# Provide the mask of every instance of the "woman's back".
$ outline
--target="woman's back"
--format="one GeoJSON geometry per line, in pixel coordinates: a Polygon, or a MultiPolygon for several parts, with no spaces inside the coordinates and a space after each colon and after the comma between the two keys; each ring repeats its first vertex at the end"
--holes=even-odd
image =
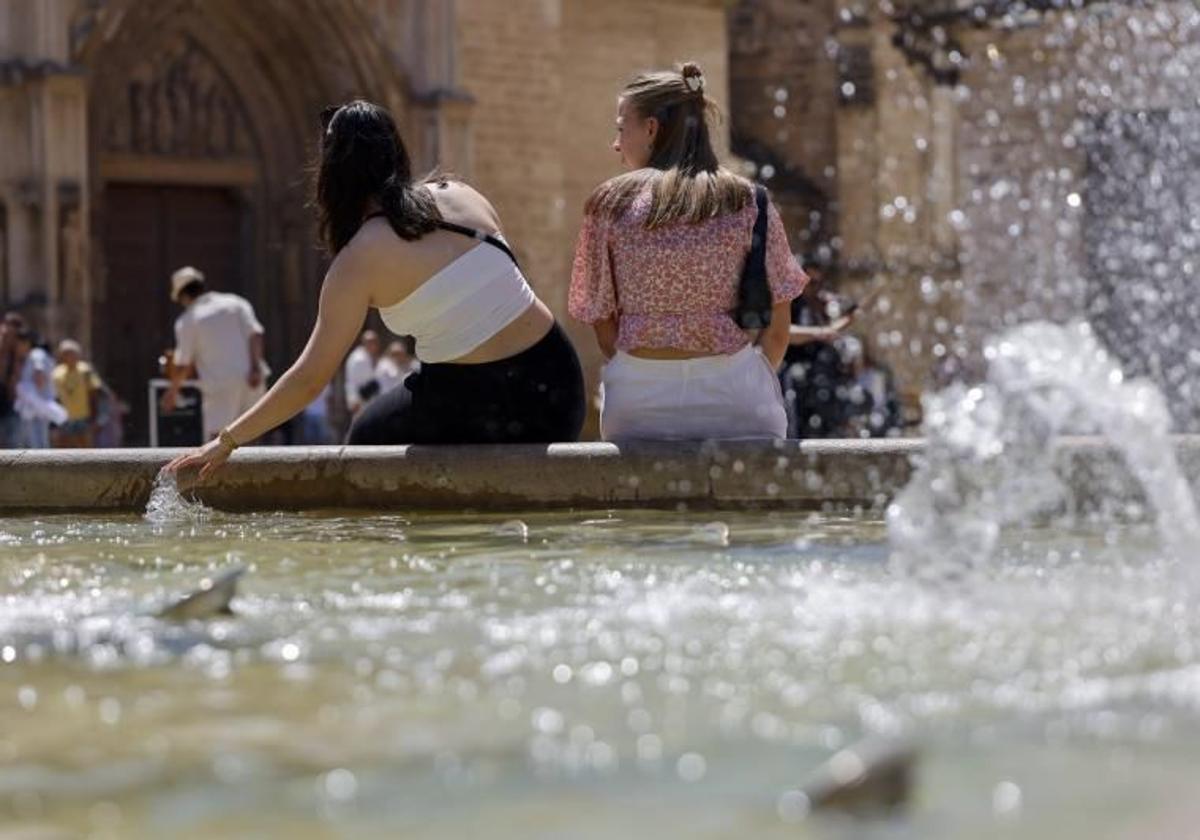
{"type": "MultiPolygon", "coordinates": [[[[741,209],[695,223],[680,221],[654,227],[645,225],[653,201],[653,181],[620,213],[611,217],[603,213],[589,213],[584,220],[574,266],[569,304],[571,315],[589,324],[619,314],[617,349],[667,348],[713,354],[732,353],[747,345],[747,336],[732,319],[740,277],[750,247],[757,211],[752,198],[741,209]]],[[[775,299],[788,300],[798,294],[807,280],[789,251],[782,223],[776,208],[768,206],[767,274],[775,299]]],[[[747,195],[752,197],[752,187],[746,182],[747,195]]]]}
{"type": "MultiPolygon", "coordinates": [[[[372,304],[381,307],[387,307],[401,300],[434,275],[479,244],[478,241],[447,230],[435,230],[416,239],[404,239],[396,234],[387,218],[376,209],[373,217],[366,220],[344,250],[348,259],[362,259],[385,264],[389,267],[379,278],[378,288],[372,288],[372,304]]],[[[447,181],[425,185],[445,221],[486,233],[499,233],[500,222],[493,208],[481,194],[465,184],[447,181]]]]}
{"type": "MultiPolygon", "coordinates": [[[[418,337],[418,355],[427,360],[475,364],[489,362],[521,352],[536,343],[554,323],[552,313],[535,297],[507,252],[477,238],[441,228],[413,240],[398,237],[385,215],[377,215],[367,220],[341,253],[368,277],[371,305],[378,308],[392,331],[418,337]],[[477,325],[454,322],[456,305],[479,309],[480,300],[463,300],[464,289],[487,294],[486,282],[492,277],[506,285],[495,290],[498,304],[513,311],[497,314],[503,323],[497,331],[472,347],[469,332],[477,325]],[[428,338],[424,350],[420,347],[422,334],[430,336],[430,331],[460,333],[440,342],[435,357],[428,357],[436,348],[428,338]],[[444,348],[458,346],[465,350],[446,357],[444,348]],[[470,278],[454,276],[460,269],[472,271],[470,278]],[[437,320],[444,315],[452,320],[448,323],[437,320]]],[[[467,185],[451,181],[426,184],[444,221],[486,235],[500,235],[500,219],[486,198],[467,185]]],[[[486,321],[478,327],[487,331],[488,312],[474,313],[465,317],[486,321]]]]}

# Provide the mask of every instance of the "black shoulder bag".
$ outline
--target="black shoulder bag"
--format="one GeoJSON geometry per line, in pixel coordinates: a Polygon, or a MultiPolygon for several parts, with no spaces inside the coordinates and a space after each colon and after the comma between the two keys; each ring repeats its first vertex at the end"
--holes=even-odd
{"type": "Polygon", "coordinates": [[[739,285],[738,300],[732,317],[742,330],[761,330],[770,325],[772,312],[772,296],[767,279],[766,264],[766,250],[768,211],[766,188],[755,184],[755,201],[757,213],[753,231],[751,247],[744,264],[739,285]]]}

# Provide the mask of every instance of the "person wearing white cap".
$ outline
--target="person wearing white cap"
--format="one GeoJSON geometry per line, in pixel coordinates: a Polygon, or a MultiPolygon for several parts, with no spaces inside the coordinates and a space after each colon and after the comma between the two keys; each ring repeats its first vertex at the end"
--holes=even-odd
{"type": "Polygon", "coordinates": [[[249,302],[237,295],[207,290],[204,273],[191,266],[184,266],[171,276],[171,298],[185,309],[175,323],[176,346],[174,358],[176,369],[169,388],[161,401],[164,411],[173,410],[188,367],[195,366],[200,383],[204,436],[206,440],[216,437],[220,430],[251,407],[263,395],[265,378],[269,373],[263,359],[263,328],[249,302]]]}

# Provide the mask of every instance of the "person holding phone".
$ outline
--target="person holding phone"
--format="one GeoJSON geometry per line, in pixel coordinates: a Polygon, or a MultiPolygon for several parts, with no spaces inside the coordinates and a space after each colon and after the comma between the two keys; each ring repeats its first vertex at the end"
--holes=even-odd
{"type": "Polygon", "coordinates": [[[824,266],[810,263],[804,267],[811,281],[793,305],[789,344],[780,373],[781,386],[788,415],[788,436],[794,438],[828,438],[842,435],[850,414],[849,392],[853,379],[837,345],[853,324],[861,305],[834,294],[825,287],[824,266]]]}

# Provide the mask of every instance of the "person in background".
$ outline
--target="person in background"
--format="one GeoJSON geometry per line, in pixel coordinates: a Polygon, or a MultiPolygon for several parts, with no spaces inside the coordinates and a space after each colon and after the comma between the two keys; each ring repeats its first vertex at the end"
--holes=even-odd
{"type": "Polygon", "coordinates": [[[803,294],[792,303],[789,344],[780,373],[781,384],[788,412],[790,438],[828,438],[840,435],[850,413],[844,393],[852,382],[838,348],[838,342],[853,322],[853,314],[845,314],[849,303],[826,288],[823,266],[808,263],[805,269],[811,279],[803,294]]]}
{"type": "Polygon", "coordinates": [[[52,421],[63,422],[66,418],[66,411],[55,402],[55,391],[52,377],[53,362],[50,356],[38,343],[36,335],[26,327],[16,333],[16,355],[22,369],[17,385],[15,406],[21,420],[17,448],[41,449],[50,447],[49,428],[52,421]]]}
{"type": "Polygon", "coordinates": [[[336,438],[330,420],[333,389],[327,384],[313,401],[305,407],[300,416],[295,442],[302,445],[326,445],[334,443],[336,438]]]}
{"type": "Polygon", "coordinates": [[[21,371],[21,365],[17,356],[17,333],[25,328],[24,320],[18,313],[6,313],[0,324],[0,448],[8,449],[17,447],[20,433],[21,420],[15,408],[17,385],[21,371]]]}
{"type": "Polygon", "coordinates": [[[53,432],[52,437],[53,445],[58,448],[88,448],[94,446],[94,435],[98,411],[98,400],[101,388],[100,380],[88,363],[82,360],[82,348],[75,340],[65,339],[59,343],[57,351],[59,364],[54,368],[52,375],[57,398],[67,412],[67,420],[53,432]]]}
{"type": "Polygon", "coordinates": [[[628,171],[600,185],[588,200],[573,266],[568,308],[574,318],[593,327],[602,354],[610,360],[603,370],[602,438],[607,439],[690,439],[747,437],[783,438],[788,422],[776,372],[787,347],[790,301],[801,293],[808,280],[789,248],[781,217],[773,203],[766,203],[766,271],[772,306],[771,325],[752,337],[732,317],[758,214],[755,185],[721,165],[712,144],[708,121],[716,106],[706,97],[704,76],[696,64],[687,63],[677,70],[640,74],[624,88],[618,100],[615,149],[628,171]]]}
{"type": "Polygon", "coordinates": [[[170,385],[162,400],[163,411],[173,410],[189,366],[196,367],[202,398],[203,433],[206,440],[216,437],[219,431],[252,406],[265,393],[265,380],[269,372],[263,358],[264,330],[249,302],[237,295],[207,290],[204,273],[188,265],[176,271],[171,278],[171,299],[185,309],[175,323],[176,347],[170,385]]]}
{"type": "Polygon", "coordinates": [[[412,337],[406,336],[390,343],[385,354],[378,362],[375,372],[375,377],[379,385],[379,393],[385,393],[402,384],[409,375],[419,370],[419,363],[415,357],[412,337]]]}
{"type": "Polygon", "coordinates": [[[883,437],[900,428],[902,418],[893,376],[890,370],[870,358],[861,340],[853,336],[844,336],[838,340],[837,345],[842,358],[847,367],[851,385],[844,391],[850,406],[849,415],[843,434],[848,437],[883,437]]]}
{"type": "Polygon", "coordinates": [[[356,416],[370,399],[378,393],[380,389],[376,378],[376,368],[382,356],[382,343],[377,333],[372,330],[367,330],[362,333],[358,344],[347,358],[344,369],[344,383],[347,408],[352,416],[356,416]]]}
{"type": "Polygon", "coordinates": [[[122,400],[117,395],[102,379],[97,398],[97,414],[94,437],[94,446],[98,448],[116,448],[122,446],[124,439],[124,421],[130,410],[130,406],[122,400]]]}

